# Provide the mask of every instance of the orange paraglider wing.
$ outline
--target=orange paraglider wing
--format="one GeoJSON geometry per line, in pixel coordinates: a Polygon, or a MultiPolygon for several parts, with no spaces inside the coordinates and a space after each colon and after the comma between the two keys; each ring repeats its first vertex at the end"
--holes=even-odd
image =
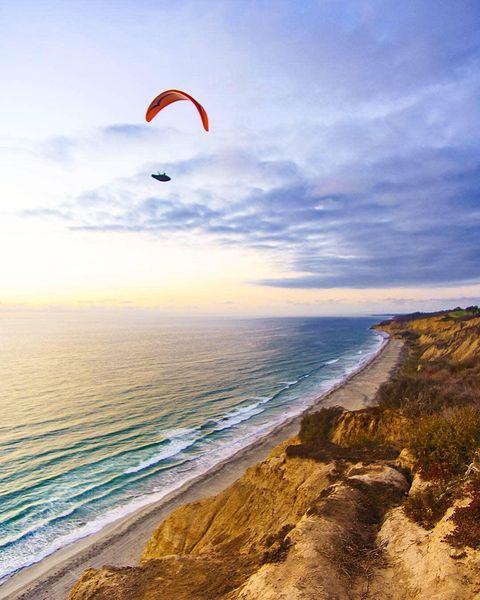
{"type": "Polygon", "coordinates": [[[182,91],[173,89],[171,90],[167,90],[158,95],[151,103],[148,108],[146,114],[146,121],[149,122],[164,108],[174,102],[182,100],[187,100],[192,102],[196,107],[200,115],[204,129],[207,131],[209,130],[208,116],[205,110],[200,103],[198,103],[192,96],[182,91]]]}

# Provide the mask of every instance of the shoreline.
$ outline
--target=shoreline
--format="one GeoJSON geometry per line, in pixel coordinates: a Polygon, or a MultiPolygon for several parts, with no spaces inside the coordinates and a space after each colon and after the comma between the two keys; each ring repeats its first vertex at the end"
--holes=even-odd
{"type": "Polygon", "coordinates": [[[265,459],[274,447],[297,434],[302,416],[320,406],[342,405],[346,410],[357,410],[370,404],[380,384],[388,379],[400,361],[402,342],[388,337],[378,350],[343,380],[334,385],[303,412],[291,418],[226,459],[218,463],[207,471],[190,480],[161,499],[120,518],[99,531],[58,550],[36,563],[14,574],[0,586],[0,598],[31,600],[64,600],[72,586],[84,570],[90,567],[100,567],[106,564],[121,566],[137,564],[146,543],[161,520],[177,507],[192,501],[219,493],[239,477],[250,466],[265,459]]]}

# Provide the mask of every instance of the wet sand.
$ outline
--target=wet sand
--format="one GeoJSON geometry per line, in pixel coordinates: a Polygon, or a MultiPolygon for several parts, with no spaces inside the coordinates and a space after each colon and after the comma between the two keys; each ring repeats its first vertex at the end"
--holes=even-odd
{"type": "MultiPolygon", "coordinates": [[[[264,459],[276,445],[297,434],[301,417],[294,418],[197,478],[192,480],[159,501],[118,520],[96,533],[57,551],[40,562],[24,569],[6,581],[0,588],[0,599],[45,600],[65,600],[70,589],[86,568],[107,565],[125,566],[137,564],[144,547],[157,525],[174,509],[188,502],[216,494],[238,479],[248,467],[264,459]]],[[[340,405],[349,410],[356,410],[371,404],[379,385],[388,379],[399,363],[401,355],[402,341],[391,339],[379,354],[346,381],[319,399],[308,411],[314,410],[320,406],[340,405]]]]}

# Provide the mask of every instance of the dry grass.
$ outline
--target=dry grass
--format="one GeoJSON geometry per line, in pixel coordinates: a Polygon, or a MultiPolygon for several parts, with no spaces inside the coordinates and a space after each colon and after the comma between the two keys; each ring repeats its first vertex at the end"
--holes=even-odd
{"type": "Polygon", "coordinates": [[[299,437],[303,445],[313,450],[322,448],[330,441],[331,433],[344,409],[340,407],[330,407],[328,408],[323,408],[316,412],[305,415],[302,419],[299,437]]]}
{"type": "Polygon", "coordinates": [[[409,448],[418,461],[418,467],[423,477],[430,480],[436,480],[447,481],[464,473],[471,462],[480,444],[480,408],[476,406],[466,406],[459,408],[449,409],[438,415],[429,415],[419,420],[410,434],[409,448]]]}

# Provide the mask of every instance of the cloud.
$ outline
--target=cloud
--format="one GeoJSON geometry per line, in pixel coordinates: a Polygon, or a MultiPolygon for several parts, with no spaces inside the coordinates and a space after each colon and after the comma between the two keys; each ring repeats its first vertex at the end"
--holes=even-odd
{"type": "Polygon", "coordinates": [[[125,137],[142,138],[153,134],[152,129],[148,126],[144,124],[140,125],[139,124],[123,123],[115,124],[104,127],[102,131],[105,136],[111,136],[120,138],[125,137]]]}
{"type": "MultiPolygon", "coordinates": [[[[246,182],[240,183],[241,195],[230,202],[223,197],[224,186],[212,187],[207,194],[202,187],[186,189],[186,198],[177,192],[169,193],[167,187],[162,188],[162,195],[144,195],[137,190],[145,185],[145,174],[122,180],[106,188],[85,193],[55,210],[29,211],[30,216],[59,216],[72,228],[94,231],[144,232],[163,236],[188,235],[203,236],[221,245],[236,245],[268,252],[281,271],[293,274],[280,278],[265,279],[258,284],[285,288],[380,287],[419,285],[452,285],[475,282],[480,279],[480,212],[478,175],[479,165],[475,156],[457,148],[421,149],[407,157],[391,155],[362,169],[358,167],[336,173],[335,193],[330,193],[331,181],[307,177],[296,164],[255,159],[242,155],[246,182]],[[283,180],[283,185],[261,188],[261,181],[275,182],[275,176],[283,180]],[[341,193],[343,176],[348,179],[347,192],[341,193]]],[[[199,173],[214,180],[213,172],[221,171],[228,182],[228,161],[214,156],[170,165],[174,171],[194,180],[199,173]]]]}
{"type": "MultiPolygon", "coordinates": [[[[334,287],[375,288],[397,286],[449,286],[480,281],[480,104],[480,46],[478,39],[480,12],[477,3],[460,0],[454,4],[430,2],[307,3],[304,11],[294,2],[278,2],[273,15],[270,2],[245,3],[237,14],[235,8],[208,11],[208,30],[221,28],[223,48],[204,48],[212,68],[206,69],[203,97],[214,115],[211,134],[199,136],[186,127],[165,128],[161,120],[153,126],[116,123],[76,141],[61,137],[46,141],[42,152],[51,160],[102,162],[102,155],[113,154],[126,173],[72,193],[54,206],[39,206],[23,214],[40,218],[60,218],[72,230],[111,231],[214,242],[220,246],[248,247],[267,254],[279,275],[255,283],[274,287],[320,289],[334,287]],[[159,167],[173,176],[172,184],[153,184],[148,175],[159,167]]],[[[189,54],[201,47],[201,38],[193,33],[189,54]]],[[[182,2],[181,13],[186,18],[193,5],[182,2]]]]}
{"type": "Polygon", "coordinates": [[[391,297],[385,298],[385,302],[389,303],[418,305],[419,304],[430,304],[434,302],[441,306],[453,306],[453,304],[459,304],[463,306],[472,305],[477,305],[480,301],[480,296],[470,296],[454,295],[449,297],[420,298],[395,298],[391,297]]]}

